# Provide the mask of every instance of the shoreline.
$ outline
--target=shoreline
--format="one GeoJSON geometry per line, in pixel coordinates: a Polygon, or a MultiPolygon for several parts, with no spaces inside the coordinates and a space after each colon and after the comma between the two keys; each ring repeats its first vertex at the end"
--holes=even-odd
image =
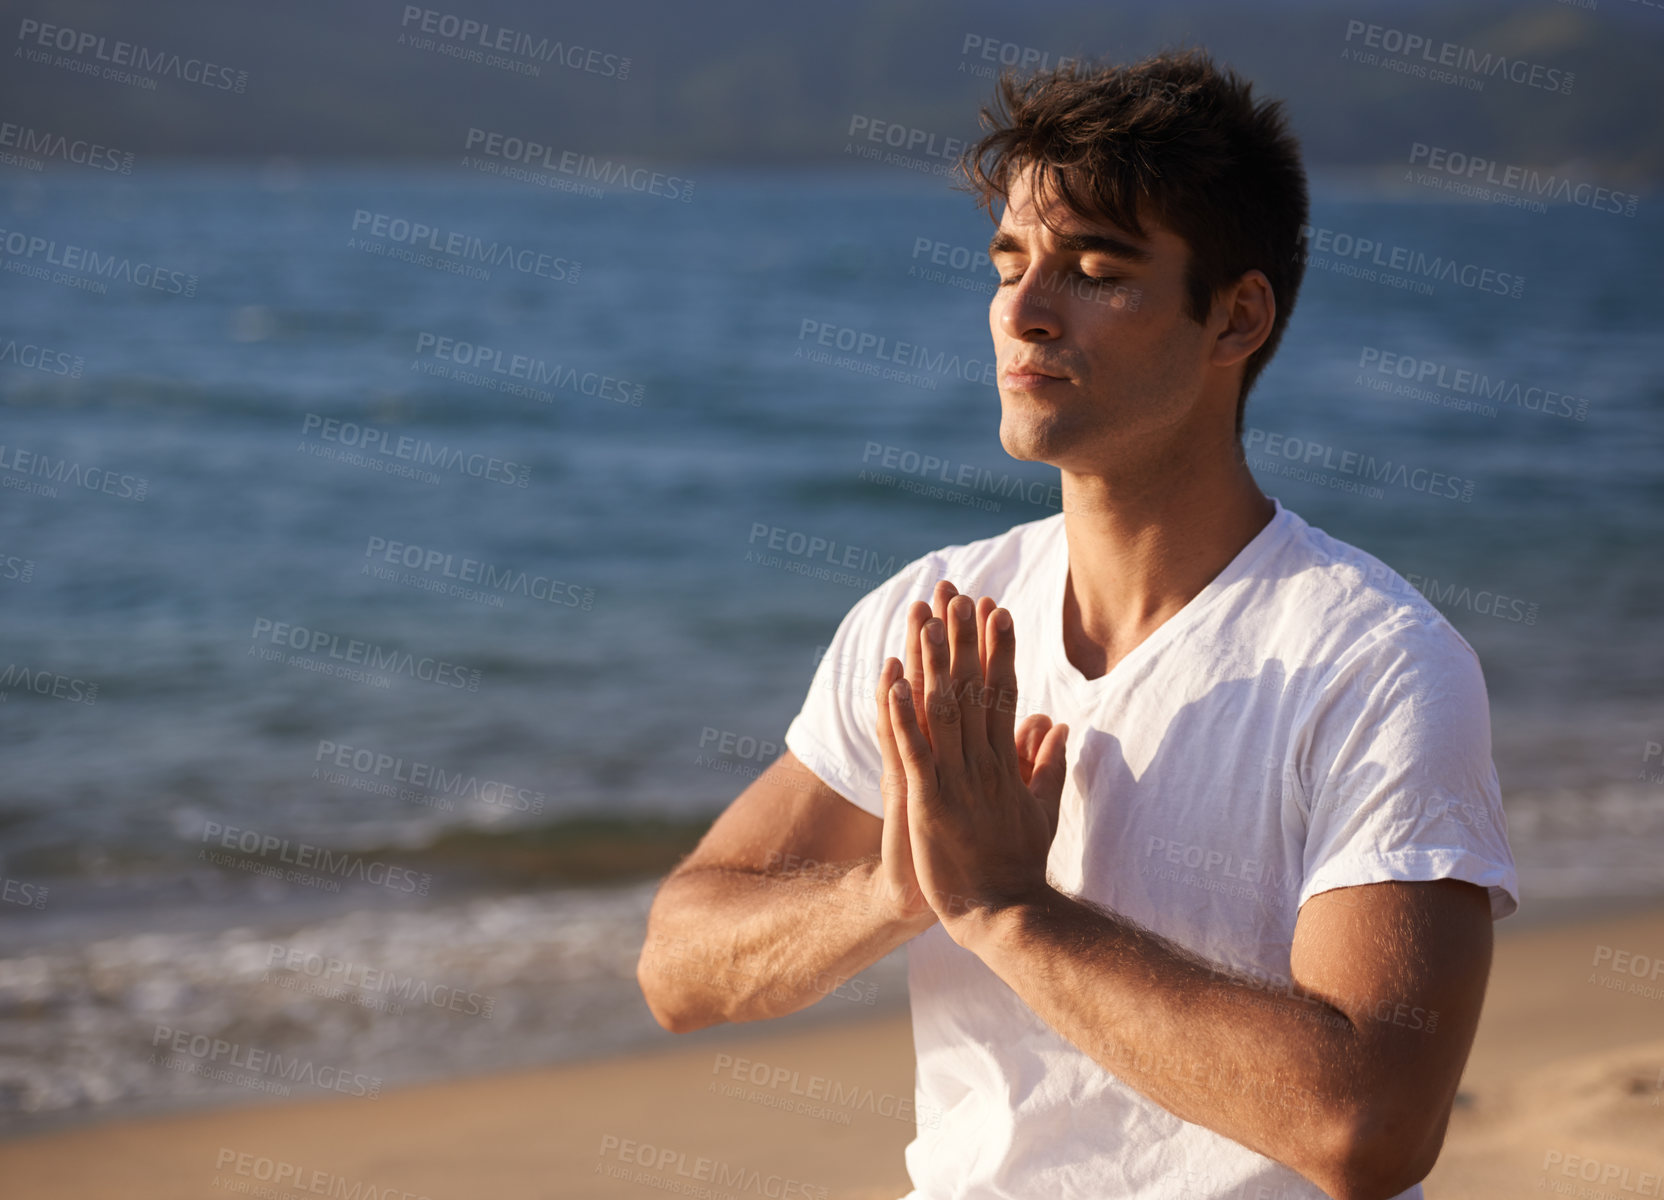
{"type": "MultiPolygon", "coordinates": [[[[728,1039],[737,1041],[865,1021],[906,1012],[904,951],[899,951],[859,975],[859,979],[883,978],[882,998],[869,1010],[823,1003],[787,1018],[759,1024],[721,1026],[673,1039],[648,1021],[648,1032],[632,1041],[605,1043],[593,1050],[539,1060],[532,1069],[554,1069],[650,1054],[708,1040],[728,1039]]],[[[107,1124],[226,1111],[257,1111],[281,1102],[300,1103],[329,1098],[320,1093],[268,1100],[217,1093],[204,1095],[154,1095],[121,1100],[92,1111],[75,1108],[12,1117],[0,1126],[0,1146],[22,1139],[97,1128],[107,1124]]],[[[1530,902],[1496,927],[1499,945],[1504,939],[1559,926],[1635,916],[1664,910],[1664,897],[1603,897],[1555,898],[1530,902]]],[[[395,1090],[491,1077],[517,1068],[499,1063],[464,1073],[439,1071],[390,1077],[386,1087],[395,1090]]],[[[627,890],[643,881],[632,881],[601,890],[627,890]]],[[[555,892],[598,890],[565,888],[555,892]]]]}
{"type": "MultiPolygon", "coordinates": [[[[704,1157],[860,1200],[897,1200],[908,1188],[901,1152],[913,1134],[911,1025],[906,1011],[895,1005],[889,1012],[809,1014],[753,1026],[721,1026],[585,1060],[400,1086],[373,1101],[343,1097],[119,1116],[66,1129],[26,1132],[0,1141],[0,1175],[26,1196],[146,1199],[240,1192],[286,1196],[309,1194],[274,1185],[278,1175],[366,1196],[640,1196],[643,1185],[675,1191],[678,1171],[704,1157]],[[647,1147],[663,1173],[620,1162],[647,1147]]],[[[1530,1189],[1647,1196],[1636,1181],[1664,1172],[1664,986],[1650,998],[1627,989],[1664,983],[1634,977],[1636,966],[1664,958],[1664,904],[1601,900],[1543,905],[1535,920],[1500,925],[1484,1014],[1440,1160],[1425,1186],[1428,1195],[1503,1199],[1530,1189]]]]}

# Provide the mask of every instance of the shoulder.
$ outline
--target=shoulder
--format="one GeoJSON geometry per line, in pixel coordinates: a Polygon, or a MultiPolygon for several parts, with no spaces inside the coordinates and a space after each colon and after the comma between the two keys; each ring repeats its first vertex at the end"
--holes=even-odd
{"type": "Polygon", "coordinates": [[[1288,509],[1283,511],[1288,530],[1262,572],[1273,587],[1285,637],[1302,644],[1307,662],[1328,662],[1339,673],[1358,663],[1414,669],[1429,676],[1466,677],[1483,685],[1478,657],[1468,642],[1410,581],[1379,558],[1310,524],[1288,509]]]}
{"type": "Polygon", "coordinates": [[[1262,556],[1244,581],[1244,599],[1222,618],[1224,632],[1253,628],[1258,654],[1282,664],[1293,717],[1304,728],[1375,728],[1380,732],[1416,728],[1418,737],[1434,736],[1432,726],[1443,726],[1441,737],[1489,746],[1489,699],[1479,657],[1457,630],[1405,577],[1375,556],[1312,525],[1285,508],[1278,517],[1286,523],[1267,554],[1262,556]]]}

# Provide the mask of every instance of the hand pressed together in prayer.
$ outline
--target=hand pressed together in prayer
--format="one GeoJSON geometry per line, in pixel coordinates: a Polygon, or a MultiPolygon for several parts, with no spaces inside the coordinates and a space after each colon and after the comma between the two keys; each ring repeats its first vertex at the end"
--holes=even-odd
{"type": "Polygon", "coordinates": [[[933,605],[918,600],[908,612],[906,664],[892,657],[883,662],[876,694],[876,729],[883,760],[884,823],[881,852],[883,885],[903,916],[926,924],[937,918],[958,942],[968,923],[1047,892],[1046,867],[1064,781],[1067,728],[1036,712],[1016,726],[1015,630],[1010,614],[985,595],[975,602],[944,580],[937,587],[933,605]]]}

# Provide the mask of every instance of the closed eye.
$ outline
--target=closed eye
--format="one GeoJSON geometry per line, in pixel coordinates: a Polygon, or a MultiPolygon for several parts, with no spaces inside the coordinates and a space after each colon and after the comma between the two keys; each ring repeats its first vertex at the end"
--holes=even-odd
{"type": "MultiPolygon", "coordinates": [[[[1123,277],[1108,275],[1094,275],[1084,272],[1077,271],[1070,273],[1092,284],[1099,286],[1119,283],[1123,277]]],[[[1009,277],[1001,277],[1000,286],[1010,286],[1020,282],[1022,274],[1009,277]]]]}

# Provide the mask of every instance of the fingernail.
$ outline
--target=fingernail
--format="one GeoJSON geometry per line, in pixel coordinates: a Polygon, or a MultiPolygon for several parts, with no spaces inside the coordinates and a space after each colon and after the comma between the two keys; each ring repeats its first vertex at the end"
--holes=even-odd
{"type": "Polygon", "coordinates": [[[1012,627],[1012,619],[1009,613],[1002,609],[996,612],[995,619],[995,625],[998,630],[1002,632],[1009,631],[1012,627]]]}
{"type": "Polygon", "coordinates": [[[945,642],[946,638],[945,628],[939,619],[933,618],[925,627],[927,637],[934,643],[941,644],[945,642]]]}
{"type": "Polygon", "coordinates": [[[904,703],[910,701],[910,687],[908,682],[904,677],[896,681],[891,687],[891,692],[899,701],[904,703]]]}

